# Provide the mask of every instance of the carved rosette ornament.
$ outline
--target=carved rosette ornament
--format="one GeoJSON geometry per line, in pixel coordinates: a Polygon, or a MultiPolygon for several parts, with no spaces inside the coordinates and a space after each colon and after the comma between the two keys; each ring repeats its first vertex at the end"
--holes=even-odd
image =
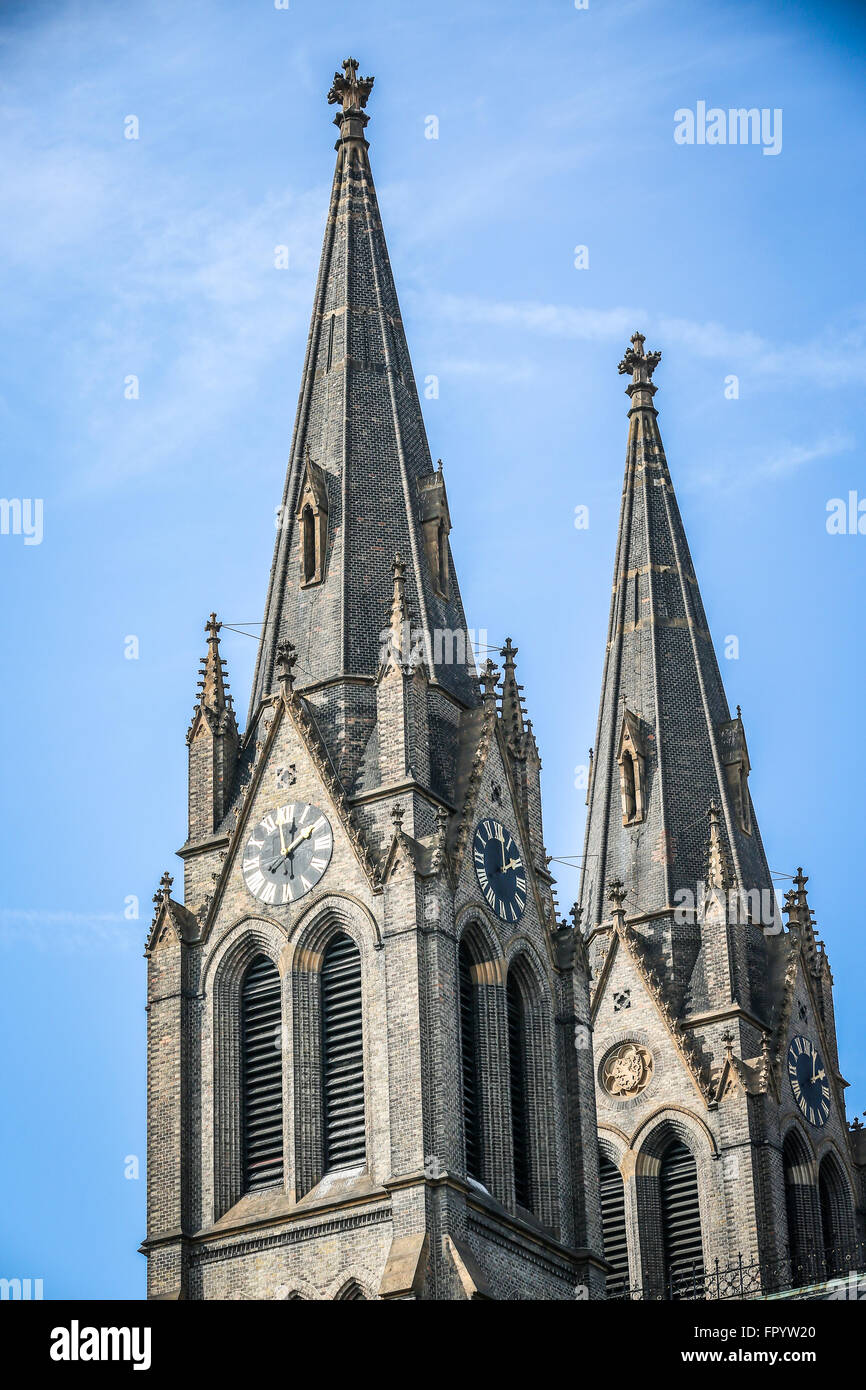
{"type": "Polygon", "coordinates": [[[607,1054],[601,1066],[601,1081],[606,1092],[615,1099],[627,1099],[638,1095],[648,1086],[653,1076],[654,1064],[651,1052],[642,1043],[626,1042],[618,1045],[607,1054]]]}

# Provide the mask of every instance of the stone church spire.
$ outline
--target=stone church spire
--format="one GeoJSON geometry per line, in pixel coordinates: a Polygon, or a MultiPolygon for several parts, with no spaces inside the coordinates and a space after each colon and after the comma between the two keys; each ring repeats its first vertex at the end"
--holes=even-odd
{"type": "Polygon", "coordinates": [[[277,643],[289,638],[297,650],[296,685],[309,700],[340,776],[350,781],[357,771],[376,714],[372,682],[381,663],[392,596],[394,555],[404,557],[406,605],[422,634],[430,679],[466,706],[477,705],[479,696],[463,609],[448,545],[450,523],[443,476],[432,464],[383,230],[368,154],[366,106],[374,79],[358,77],[358,61],[349,57],[335,76],[327,101],[337,106],[337,159],[265,612],[250,711],[253,720],[262,700],[274,690],[277,643]]]}
{"type": "MultiPolygon", "coordinates": [[[[662,914],[692,900],[699,909],[710,847],[714,862],[730,866],[730,882],[745,890],[764,890],[764,904],[773,905],[772,884],[748,790],[749,759],[741,717],[730,713],[657,421],[653,375],[662,354],[644,351],[645,336],[635,332],[618,370],[629,377],[629,434],[587,826],[580,901],[589,930],[608,917],[605,896],[609,881],[621,878],[626,886],[626,915],[662,914]],[[712,844],[708,846],[707,817],[711,818],[712,844]]],[[[707,1002],[712,951],[728,954],[723,941],[702,942],[698,916],[691,927],[665,934],[664,948],[672,974],[693,1008],[707,1002]]],[[[732,935],[735,961],[719,960],[716,974],[729,980],[728,990],[743,1003],[756,989],[765,942],[758,923],[732,935]]]]}

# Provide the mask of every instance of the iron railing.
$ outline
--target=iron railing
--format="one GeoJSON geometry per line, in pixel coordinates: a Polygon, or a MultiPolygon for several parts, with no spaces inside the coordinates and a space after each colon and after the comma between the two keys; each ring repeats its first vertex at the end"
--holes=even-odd
{"type": "Polygon", "coordinates": [[[860,1244],[843,1251],[834,1251],[828,1256],[816,1252],[793,1263],[790,1256],[748,1264],[739,1255],[735,1264],[723,1267],[717,1259],[709,1269],[697,1261],[689,1268],[680,1267],[657,1282],[645,1275],[642,1285],[629,1285],[612,1277],[608,1281],[614,1286],[607,1296],[610,1301],[681,1301],[734,1300],[761,1298],[825,1284],[855,1272],[866,1271],[866,1246],[860,1244]]]}

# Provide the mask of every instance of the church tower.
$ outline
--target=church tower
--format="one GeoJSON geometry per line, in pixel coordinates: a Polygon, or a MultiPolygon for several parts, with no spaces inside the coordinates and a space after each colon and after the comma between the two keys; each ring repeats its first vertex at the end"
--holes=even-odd
{"type": "Polygon", "coordinates": [[[327,98],[337,107],[337,160],[246,731],[240,734],[226,685],[217,617],[211,616],[199,695],[189,730],[189,836],[182,850],[183,894],[163,875],[148,945],[148,1292],[153,1299],[573,1299],[603,1292],[595,1111],[587,961],[581,933],[558,921],[542,836],[539,755],[520,694],[512,642],[477,675],[449,541],[451,521],[443,474],[430,457],[368,158],[366,105],[374,82],[347,59],[327,98]]]}
{"type": "Polygon", "coordinates": [[[863,1175],[862,1131],[847,1126],[835,1033],[830,966],[815,929],[802,870],[792,877],[781,920],[749,790],[749,754],[741,711],[729,710],[657,423],[653,375],[662,354],[644,351],[644,336],[636,332],[618,370],[629,377],[629,432],[605,662],[590,786],[580,898],[582,925],[590,957],[605,1254],[613,1266],[608,1292],[639,1287],[647,1297],[725,1296],[797,1286],[846,1271],[855,1259],[863,1175]]]}

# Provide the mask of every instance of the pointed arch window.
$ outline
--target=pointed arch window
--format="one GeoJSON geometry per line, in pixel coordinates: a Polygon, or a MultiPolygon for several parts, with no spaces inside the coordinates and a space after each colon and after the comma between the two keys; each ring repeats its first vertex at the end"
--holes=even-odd
{"type": "Polygon", "coordinates": [[[466,1175],[480,1182],[484,1182],[483,1126],[482,1115],[481,1072],[479,1052],[479,1012],[476,985],[473,978],[473,960],[466,942],[461,941],[458,951],[458,973],[460,1020],[461,1092],[464,1126],[466,1175]]]}
{"type": "Polygon", "coordinates": [[[821,1273],[821,1262],[818,1254],[822,1244],[821,1217],[815,1188],[813,1163],[805,1142],[796,1130],[791,1129],[783,1142],[783,1165],[791,1274],[795,1286],[808,1282],[821,1273]]]}
{"type": "Polygon", "coordinates": [[[508,1033],[509,1079],[515,1198],[517,1204],[532,1211],[532,1194],[531,1116],[528,1092],[528,1076],[526,1034],[526,1003],[523,991],[514,971],[509,971],[506,994],[508,1033]]]}
{"type": "Polygon", "coordinates": [[[629,709],[624,707],[618,751],[618,762],[620,770],[620,782],[623,825],[632,825],[644,821],[646,810],[646,762],[639,720],[629,709]]]}
{"type": "Polygon", "coordinates": [[[367,1301],[366,1296],[360,1286],[356,1281],[352,1280],[342,1290],[337,1296],[337,1301],[367,1301]]]}
{"type": "Polygon", "coordinates": [[[299,533],[301,580],[302,588],[320,584],[324,578],[327,554],[329,503],[325,471],[307,454],[302,485],[296,515],[299,533]]]}
{"type": "Polygon", "coordinates": [[[607,1296],[611,1298],[621,1297],[629,1282],[629,1266],[624,1185],[620,1170],[603,1151],[599,1151],[600,1202],[602,1222],[604,1259],[613,1267],[607,1276],[607,1296]]]}
{"type": "Polygon", "coordinates": [[[366,1158],[366,1137],[361,957],[358,947],[348,935],[340,933],[331,940],[325,952],[321,970],[322,1064],[324,1160],[324,1171],[363,1164],[366,1158]]]}
{"type": "Polygon", "coordinates": [[[314,582],[316,572],[316,543],[315,520],[312,509],[309,505],[304,508],[301,521],[303,557],[303,576],[305,585],[314,582]]]}
{"type": "Polygon", "coordinates": [[[699,1297],[703,1289],[704,1279],[703,1248],[699,1201],[697,1166],[693,1155],[681,1140],[675,1140],[666,1149],[662,1158],[660,1172],[660,1187],[665,1279],[669,1297],[674,1299],[699,1297]]]}
{"type": "Polygon", "coordinates": [[[824,1273],[828,1276],[834,1276],[845,1272],[850,1268],[855,1244],[855,1231],[852,1202],[847,1183],[834,1156],[827,1154],[821,1162],[818,1179],[818,1190],[823,1241],[824,1273]]]}
{"type": "Polygon", "coordinates": [[[251,962],[244,976],[241,993],[242,1117],[244,1145],[244,1187],[248,1190],[283,1181],[283,1123],[281,1023],[281,990],[279,973],[272,960],[260,954],[251,962]]]}

